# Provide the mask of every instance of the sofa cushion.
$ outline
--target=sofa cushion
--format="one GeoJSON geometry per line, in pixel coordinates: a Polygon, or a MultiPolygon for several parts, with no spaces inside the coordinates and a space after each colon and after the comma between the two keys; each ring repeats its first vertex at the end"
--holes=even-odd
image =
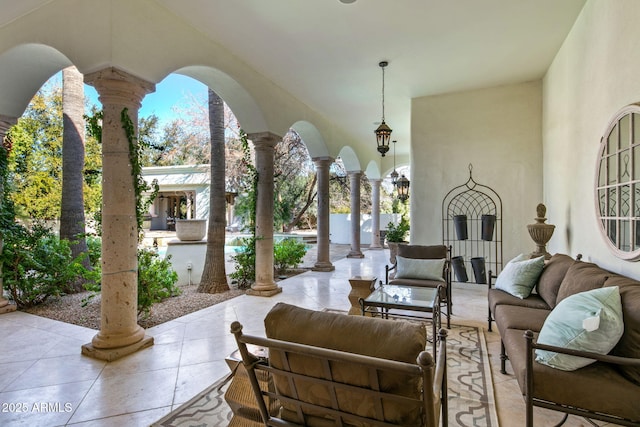
{"type": "MultiPolygon", "coordinates": [[[[624,332],[620,340],[612,352],[612,354],[623,357],[640,358],[640,282],[620,275],[612,275],[605,283],[605,287],[612,286],[619,286],[622,303],[623,317],[625,327],[624,332]]],[[[640,367],[620,366],[621,371],[625,376],[636,384],[640,385],[640,367]]]]}
{"type": "Polygon", "coordinates": [[[508,262],[504,269],[498,276],[496,280],[495,287],[519,298],[527,298],[533,289],[544,267],[544,256],[539,257],[532,259],[528,259],[526,255],[522,254],[508,262]]]}
{"type": "Polygon", "coordinates": [[[549,309],[540,309],[507,305],[498,305],[494,314],[495,319],[501,334],[508,329],[518,329],[525,330],[540,331],[546,319],[551,312],[549,309]]]}
{"type": "MultiPolygon", "coordinates": [[[[624,326],[623,321],[621,300],[618,287],[613,286],[593,290],[572,295],[561,301],[546,319],[538,337],[538,343],[576,350],[593,352],[600,354],[607,354],[615,347],[623,333],[624,326]]],[[[536,349],[536,361],[543,364],[559,369],[569,371],[575,370],[595,362],[594,360],[544,350],[536,349]]]]}
{"type": "Polygon", "coordinates": [[[523,299],[514,296],[504,291],[493,288],[488,290],[488,302],[491,312],[494,313],[498,305],[510,305],[522,307],[527,307],[540,309],[544,309],[550,311],[551,309],[545,301],[537,294],[532,294],[528,297],[523,299]]]}
{"type": "Polygon", "coordinates": [[[572,257],[564,254],[554,254],[546,263],[536,286],[536,291],[544,301],[548,304],[550,308],[555,308],[557,297],[560,286],[568,270],[572,264],[576,262],[572,257]]]}
{"type": "MultiPolygon", "coordinates": [[[[361,316],[354,316],[309,310],[283,303],[278,303],[273,307],[264,320],[267,337],[287,341],[415,364],[418,354],[426,348],[426,332],[424,324],[385,320],[361,316]]],[[[420,381],[414,377],[381,371],[379,378],[380,390],[415,397],[420,397],[420,381]]],[[[384,402],[385,419],[404,425],[420,424],[421,408],[412,403],[394,402],[384,402]]],[[[365,368],[345,362],[342,366],[333,366],[334,380],[345,383],[374,386],[365,368]]],[[[292,355],[288,360],[292,371],[301,372],[321,378],[325,373],[323,361],[316,359],[292,355]]],[[[372,413],[375,404],[357,396],[341,400],[342,409],[356,414],[372,413]]],[[[298,390],[300,398],[308,402],[321,402],[325,405],[330,399],[329,391],[322,387],[311,388],[299,385],[298,390]]],[[[278,352],[270,352],[269,359],[273,366],[283,368],[285,358],[278,352]]],[[[274,384],[285,394],[291,393],[290,386],[284,378],[274,377],[274,384]]],[[[289,421],[297,421],[294,411],[284,411],[292,417],[289,421]]],[[[284,409],[294,409],[284,404],[284,409]]]]}
{"type": "Polygon", "coordinates": [[[443,259],[447,258],[447,247],[444,245],[418,245],[400,244],[398,247],[398,255],[405,258],[420,259],[443,259]]]}
{"type": "MultiPolygon", "coordinates": [[[[597,362],[575,371],[562,371],[534,362],[533,367],[534,376],[533,387],[533,396],[549,401],[580,408],[585,408],[598,412],[613,414],[633,420],[640,420],[640,388],[635,386],[610,365],[597,362]]],[[[522,390],[526,390],[525,381],[526,357],[526,342],[523,330],[509,329],[502,336],[513,371],[522,390]]]]}
{"type": "Polygon", "coordinates": [[[556,305],[564,299],[571,295],[581,292],[588,291],[594,289],[601,288],[606,280],[610,273],[594,264],[587,262],[574,262],[569,268],[560,286],[556,301],[556,305]]]}
{"type": "Polygon", "coordinates": [[[445,259],[420,259],[406,258],[398,255],[396,256],[397,268],[394,279],[413,279],[434,280],[444,282],[443,274],[445,259]]]}

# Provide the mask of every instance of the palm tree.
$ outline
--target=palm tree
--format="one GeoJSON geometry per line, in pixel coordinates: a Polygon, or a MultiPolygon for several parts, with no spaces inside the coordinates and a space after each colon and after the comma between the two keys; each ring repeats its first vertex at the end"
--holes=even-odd
{"type": "Polygon", "coordinates": [[[210,204],[206,254],[201,281],[198,288],[198,292],[213,293],[219,293],[229,290],[225,268],[225,256],[224,252],[226,219],[225,184],[225,140],[224,117],[224,102],[213,90],[209,89],[208,93],[209,101],[209,125],[211,137],[210,172],[210,204]]]}
{"type": "MultiPolygon", "coordinates": [[[[85,156],[84,135],[84,99],[83,76],[76,67],[72,66],[63,69],[63,157],[62,190],[60,221],[60,238],[70,240],[73,258],[83,254],[88,254],[88,247],[84,236],[85,230],[84,202],[83,189],[84,178],[83,173],[85,156]]],[[[72,286],[75,291],[83,291],[82,281],[78,280],[72,286]]],[[[87,269],[91,266],[87,255],[82,263],[87,269]]]]}

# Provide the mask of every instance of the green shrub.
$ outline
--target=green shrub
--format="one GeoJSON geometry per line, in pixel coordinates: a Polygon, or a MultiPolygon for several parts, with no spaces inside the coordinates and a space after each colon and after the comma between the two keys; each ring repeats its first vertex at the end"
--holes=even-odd
{"type": "Polygon", "coordinates": [[[5,224],[2,233],[4,243],[1,256],[3,267],[2,276],[4,285],[19,308],[31,307],[45,301],[48,297],[61,295],[67,292],[70,284],[79,277],[92,278],[92,273],[82,266],[81,257],[73,259],[68,241],[59,239],[49,228],[40,223],[35,223],[30,229],[18,223],[5,224]]]}
{"type": "Polygon", "coordinates": [[[410,224],[408,220],[405,215],[402,215],[400,220],[397,225],[390,221],[387,226],[386,238],[387,242],[401,242],[405,241],[408,232],[410,228],[410,224]]]}
{"type": "Polygon", "coordinates": [[[274,266],[278,274],[284,274],[288,268],[296,268],[306,254],[306,245],[294,238],[285,238],[274,245],[274,266]]]}
{"type": "Polygon", "coordinates": [[[231,258],[236,264],[235,271],[230,274],[231,278],[237,281],[239,289],[248,289],[255,280],[256,240],[254,236],[240,239],[241,249],[231,258]]]}
{"type": "Polygon", "coordinates": [[[149,249],[138,249],[138,315],[144,313],[145,317],[150,314],[152,305],[169,297],[179,295],[181,290],[175,285],[178,279],[178,275],[173,269],[169,261],[170,256],[161,259],[156,251],[149,249]]]}
{"type": "Polygon", "coordinates": [[[87,235],[86,240],[89,252],[90,265],[95,269],[99,269],[101,265],[100,263],[101,255],[101,238],[95,236],[87,235]]]}

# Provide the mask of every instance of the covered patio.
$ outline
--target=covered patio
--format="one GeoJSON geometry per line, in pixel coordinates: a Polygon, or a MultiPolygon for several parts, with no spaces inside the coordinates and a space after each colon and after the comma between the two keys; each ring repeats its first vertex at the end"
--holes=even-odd
{"type": "MultiPolygon", "coordinates": [[[[263,317],[279,301],[315,310],[331,309],[348,310],[349,278],[356,275],[384,277],[384,266],[388,259],[388,250],[365,250],[363,259],[344,258],[335,262],[336,269],[332,272],[308,272],[280,282],[283,292],[269,299],[244,295],[149,329],[146,333],[154,338],[155,345],[128,357],[112,362],[105,362],[82,356],[77,347],[92,337],[97,331],[19,312],[0,316],[0,328],[6,332],[0,335],[0,403],[29,407],[26,412],[18,410],[0,412],[0,424],[4,426],[146,426],[158,420],[231,371],[223,360],[237,348],[229,329],[233,321],[241,321],[246,333],[264,335],[263,317]],[[49,409],[41,412],[32,411],[33,404],[47,403],[49,409]]],[[[515,377],[499,373],[499,333],[486,331],[486,287],[474,284],[455,283],[452,323],[482,327],[487,341],[499,423],[503,427],[518,427],[524,418],[524,405],[515,377]]],[[[536,420],[548,426],[559,421],[561,414],[536,408],[536,420]]],[[[566,426],[584,426],[584,420],[571,416],[566,426]]]]}
{"type": "MultiPolygon", "coordinates": [[[[279,300],[314,309],[346,309],[349,277],[365,273],[383,277],[387,250],[360,248],[358,228],[351,230],[352,252],[335,264],[329,261],[328,172],[332,161],[340,156],[348,172],[352,195],[352,213],[359,216],[358,181],[365,175],[375,186],[391,172],[395,157],[378,155],[373,132],[381,118],[380,61],[389,61],[382,115],[398,139],[398,163],[411,164],[411,244],[430,244],[443,242],[442,202],[449,190],[465,180],[472,162],[476,180],[491,186],[503,201],[504,262],[532,247],[525,226],[533,221],[536,204],[543,202],[557,231],[547,247],[550,253],[579,254],[613,272],[640,278],[640,267],[611,250],[610,240],[603,232],[593,185],[603,132],[617,110],[640,101],[640,58],[635,54],[640,36],[640,3],[634,0],[449,1],[410,0],[406,2],[315,0],[302,3],[288,0],[222,2],[151,0],[36,0],[19,2],[0,0],[0,138],[15,123],[38,88],[54,73],[74,64],[99,93],[104,109],[104,196],[103,295],[107,295],[101,331],[84,329],[16,312],[0,315],[0,401],[17,407],[34,399],[51,405],[48,412],[0,412],[1,425],[144,425],[159,418],[228,371],[223,360],[233,347],[228,325],[238,319],[252,332],[260,333],[263,315],[279,300]],[[256,148],[256,166],[259,172],[257,283],[249,294],[146,331],[137,324],[135,307],[137,274],[134,200],[121,114],[125,108],[134,124],[143,98],[171,72],[189,76],[209,86],[228,103],[256,148]],[[273,279],[273,183],[273,147],[291,127],[302,136],[318,172],[318,270],[276,284],[273,279]]],[[[455,284],[453,321],[484,325],[486,314],[485,287],[455,284]]],[[[522,425],[524,406],[516,383],[493,370],[501,425],[522,425]]],[[[499,337],[485,331],[494,365],[497,361],[499,337]]],[[[7,311],[7,302],[0,295],[0,312],[7,311]]]]}

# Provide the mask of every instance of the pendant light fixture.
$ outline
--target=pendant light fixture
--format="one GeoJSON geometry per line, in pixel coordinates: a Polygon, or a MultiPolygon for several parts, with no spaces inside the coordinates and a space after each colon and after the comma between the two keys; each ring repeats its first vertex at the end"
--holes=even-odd
{"type": "Polygon", "coordinates": [[[396,140],[393,140],[393,171],[390,175],[392,180],[392,185],[396,186],[399,175],[399,174],[396,169],[396,163],[395,150],[396,140]]]}
{"type": "Polygon", "coordinates": [[[375,131],[377,142],[377,149],[381,154],[383,158],[388,151],[389,149],[389,143],[390,137],[392,130],[385,122],[384,107],[384,70],[388,63],[387,61],[381,61],[379,64],[382,70],[382,119],[381,123],[375,131]]]}
{"type": "Polygon", "coordinates": [[[409,188],[410,182],[408,178],[407,179],[403,173],[399,179],[398,179],[396,184],[398,192],[398,199],[402,201],[402,202],[406,202],[408,200],[409,196],[409,188]]]}

